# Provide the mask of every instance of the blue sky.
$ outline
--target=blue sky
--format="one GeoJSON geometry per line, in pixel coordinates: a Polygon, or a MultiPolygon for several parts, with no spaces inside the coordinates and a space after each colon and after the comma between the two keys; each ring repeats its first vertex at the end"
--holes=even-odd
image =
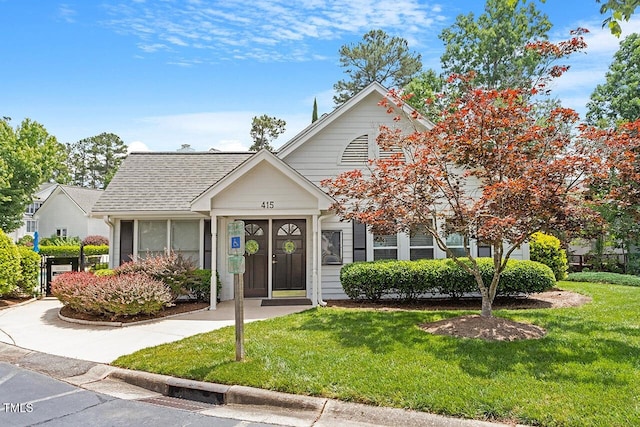
{"type": "MultiPolygon", "coordinates": [[[[250,126],[252,116],[266,114],[287,120],[287,132],[273,144],[278,147],[310,123],[313,100],[316,96],[320,114],[332,111],[333,84],[346,76],[339,64],[339,47],[360,41],[365,32],[379,28],[408,40],[411,49],[422,54],[424,68],[438,68],[443,45],[438,36],[443,28],[450,26],[460,13],[482,14],[485,1],[361,0],[340,1],[324,0],[257,0],[246,2],[203,0],[0,0],[0,80],[2,84],[0,115],[11,117],[14,127],[27,117],[43,124],[60,142],[69,143],[104,132],[116,133],[134,150],[173,151],[188,143],[195,149],[245,150],[251,145],[250,126]]],[[[566,38],[570,29],[579,26],[590,28],[587,53],[573,58],[570,72],[555,83],[555,93],[565,105],[582,112],[594,87],[602,81],[620,41],[601,28],[602,17],[596,0],[548,0],[537,7],[548,15],[553,25],[551,40],[566,38]]],[[[623,25],[623,37],[640,27],[638,15],[623,25]]]]}

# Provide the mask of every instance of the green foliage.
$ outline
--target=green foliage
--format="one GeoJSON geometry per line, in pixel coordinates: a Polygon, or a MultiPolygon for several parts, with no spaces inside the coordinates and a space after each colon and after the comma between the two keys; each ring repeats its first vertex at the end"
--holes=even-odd
{"type": "MultiPolygon", "coordinates": [[[[343,266],[340,273],[341,284],[346,295],[352,299],[363,299],[374,301],[393,296],[408,301],[430,294],[439,294],[448,295],[453,298],[459,298],[466,294],[478,293],[478,286],[474,277],[450,258],[441,260],[393,261],[356,262],[343,266]]],[[[531,261],[509,260],[498,284],[497,295],[514,295],[541,292],[554,286],[555,280],[553,273],[546,265],[531,261]]],[[[494,272],[493,260],[489,258],[478,258],[477,261],[485,284],[491,283],[494,272]]],[[[469,259],[460,261],[470,263],[469,259]]]]}
{"type": "Polygon", "coordinates": [[[121,164],[127,153],[127,147],[120,137],[112,133],[102,133],[98,135],[83,139],[73,144],[67,144],[68,156],[67,162],[70,170],[73,184],[79,186],[91,188],[102,189],[106,188],[121,164]]]}
{"type": "Polygon", "coordinates": [[[104,269],[95,270],[93,273],[96,277],[111,276],[115,274],[115,273],[113,269],[104,268],[104,269]]]}
{"type": "Polygon", "coordinates": [[[234,363],[234,330],[233,326],[138,351],[112,362],[116,366],[202,381],[240,385],[380,406],[408,409],[478,420],[540,426],[585,427],[640,425],[638,354],[640,350],[640,288],[566,282],[559,285],[564,289],[588,295],[594,300],[582,307],[526,310],[500,310],[495,313],[499,317],[543,327],[548,332],[544,338],[509,342],[462,339],[425,333],[418,325],[470,314],[466,311],[393,311],[348,309],[325,307],[245,325],[247,359],[242,363],[234,363]]]}
{"type": "MultiPolygon", "coordinates": [[[[211,270],[205,269],[199,269],[194,272],[197,279],[192,282],[189,287],[190,296],[199,301],[210,302],[211,290],[211,270]]],[[[219,301],[222,285],[218,272],[216,270],[217,295],[219,301]]]]}
{"type": "Polygon", "coordinates": [[[53,235],[51,237],[45,237],[41,238],[39,242],[39,246],[79,246],[81,242],[80,238],[76,236],[71,236],[65,237],[53,235]]]}
{"type": "MultiPolygon", "coordinates": [[[[80,246],[72,245],[62,245],[60,246],[39,246],[39,251],[42,256],[61,257],[79,257],[80,253],[80,246]]],[[[105,245],[95,246],[89,245],[84,247],[84,252],[85,256],[90,256],[105,255],[109,253],[109,246],[105,245]]]]}
{"type": "Polygon", "coordinates": [[[640,277],[631,275],[606,272],[577,272],[569,274],[566,280],[576,282],[586,282],[610,284],[630,286],[640,286],[640,277]]]}
{"type": "Polygon", "coordinates": [[[33,247],[34,240],[33,236],[29,235],[25,235],[20,238],[16,243],[16,244],[20,246],[33,247]]]}
{"type": "Polygon", "coordinates": [[[17,247],[20,257],[20,264],[21,278],[16,282],[18,292],[25,295],[33,295],[37,293],[39,285],[40,268],[41,258],[39,254],[35,252],[30,248],[23,246],[19,246],[17,247]]]}
{"type": "Polygon", "coordinates": [[[254,142],[249,149],[251,151],[257,151],[263,148],[273,152],[274,150],[270,143],[285,131],[286,121],[264,114],[261,116],[254,116],[252,119],[250,134],[254,142]]]}
{"type": "Polygon", "coordinates": [[[16,246],[12,240],[0,229],[0,296],[9,294],[14,291],[18,283],[22,279],[20,259],[20,255],[16,246]]]}
{"type": "Polygon", "coordinates": [[[545,234],[538,231],[531,236],[530,245],[530,259],[546,265],[552,270],[556,280],[564,280],[568,268],[568,261],[566,251],[562,249],[560,240],[554,236],[545,234]]]}
{"type": "Polygon", "coordinates": [[[312,120],[311,122],[313,123],[318,120],[318,111],[317,100],[314,96],[314,101],[312,113],[312,120]]]}
{"type": "Polygon", "coordinates": [[[628,36],[621,42],[619,50],[615,53],[613,62],[605,76],[606,81],[595,88],[587,105],[587,112],[586,117],[588,123],[604,128],[612,128],[624,122],[632,122],[640,118],[640,103],[638,99],[638,85],[640,81],[640,34],[634,33],[628,36]]]}
{"type": "Polygon", "coordinates": [[[619,37],[622,31],[619,22],[622,20],[629,21],[636,8],[640,5],[640,0],[595,0],[599,3],[603,3],[600,9],[601,14],[611,13],[612,14],[603,20],[603,27],[608,26],[612,34],[619,37]]]}
{"type": "Polygon", "coordinates": [[[435,71],[430,69],[422,73],[411,81],[411,82],[403,88],[405,93],[414,95],[406,102],[435,124],[439,119],[440,113],[444,107],[438,94],[442,93],[445,84],[445,80],[441,76],[437,75],[435,71]]]}
{"type": "Polygon", "coordinates": [[[340,63],[349,77],[349,80],[340,80],[334,86],[335,93],[334,102],[339,105],[345,102],[373,82],[378,82],[390,88],[402,88],[411,81],[422,68],[421,55],[409,51],[407,39],[399,37],[391,37],[382,30],[371,30],[363,36],[363,40],[355,45],[343,45],[340,49],[340,63]]]}
{"type": "Polygon", "coordinates": [[[534,80],[541,75],[542,59],[539,54],[530,50],[523,50],[523,46],[534,40],[546,39],[552,25],[546,16],[536,9],[535,2],[515,2],[511,4],[504,0],[486,0],[484,13],[476,18],[473,13],[458,16],[454,24],[442,31],[439,37],[444,43],[445,50],[441,57],[441,62],[444,75],[458,74],[464,75],[472,71],[476,73],[474,86],[482,86],[494,89],[519,88],[530,88],[534,80]]]}
{"type": "Polygon", "coordinates": [[[23,214],[26,208],[32,201],[33,194],[37,191],[40,184],[55,179],[64,180],[64,170],[59,166],[64,164],[64,147],[57,142],[56,138],[50,135],[43,126],[36,122],[26,119],[14,130],[9,124],[7,119],[1,119],[0,124],[0,228],[6,231],[16,230],[23,222],[23,214]]]}

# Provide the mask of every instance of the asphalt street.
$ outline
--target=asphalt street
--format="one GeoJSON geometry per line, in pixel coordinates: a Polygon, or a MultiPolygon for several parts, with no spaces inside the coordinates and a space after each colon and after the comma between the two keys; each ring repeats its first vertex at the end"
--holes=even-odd
{"type": "Polygon", "coordinates": [[[110,426],[206,426],[226,427],[241,426],[245,427],[274,426],[274,424],[253,423],[237,419],[221,418],[196,412],[207,409],[208,404],[164,397],[151,397],[146,400],[157,402],[151,403],[138,400],[127,400],[84,389],[8,363],[0,362],[0,426],[89,426],[95,427],[110,426]]]}

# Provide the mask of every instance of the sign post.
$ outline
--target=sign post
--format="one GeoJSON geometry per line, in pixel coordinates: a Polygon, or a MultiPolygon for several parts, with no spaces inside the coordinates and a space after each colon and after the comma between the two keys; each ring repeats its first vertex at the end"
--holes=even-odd
{"type": "Polygon", "coordinates": [[[245,271],[245,262],[244,258],[245,244],[245,230],[243,221],[235,221],[228,224],[228,269],[234,276],[235,317],[236,358],[236,362],[244,360],[244,294],[243,275],[245,271]]]}

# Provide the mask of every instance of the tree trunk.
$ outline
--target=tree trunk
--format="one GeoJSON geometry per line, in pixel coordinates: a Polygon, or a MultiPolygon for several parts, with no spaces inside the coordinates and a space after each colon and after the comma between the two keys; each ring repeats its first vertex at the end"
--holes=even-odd
{"type": "Polygon", "coordinates": [[[490,297],[487,293],[483,292],[482,295],[482,305],[481,316],[484,317],[492,317],[492,302],[490,297]]]}

